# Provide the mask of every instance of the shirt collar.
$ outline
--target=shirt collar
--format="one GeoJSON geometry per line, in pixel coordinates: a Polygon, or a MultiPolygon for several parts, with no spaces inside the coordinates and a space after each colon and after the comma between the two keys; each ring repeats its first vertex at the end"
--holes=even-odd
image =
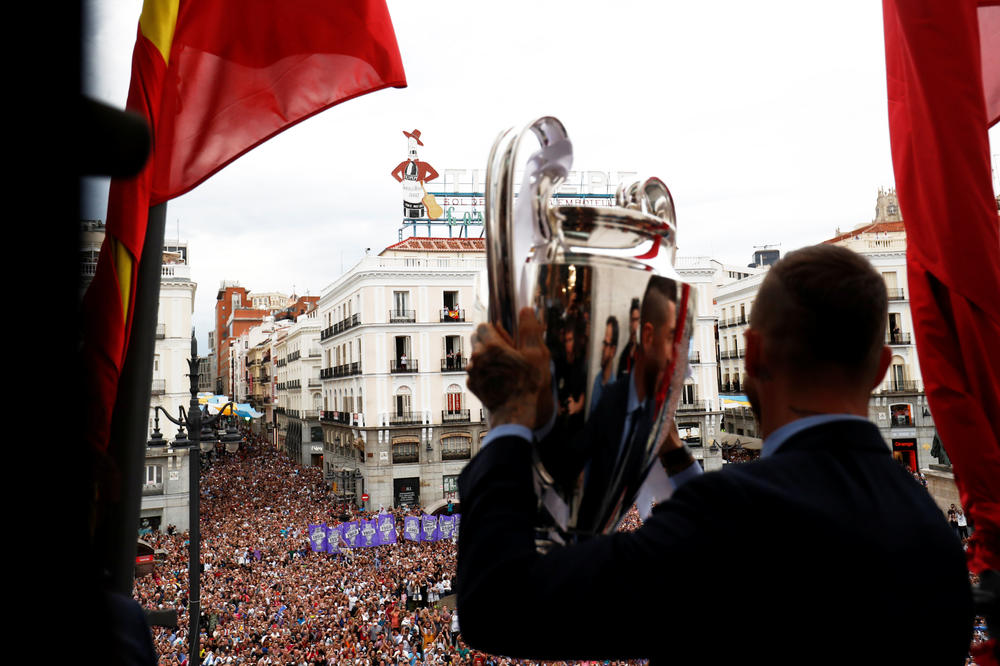
{"type": "Polygon", "coordinates": [[[763,442],[761,454],[761,458],[766,458],[772,455],[789,439],[795,435],[809,428],[819,425],[837,421],[849,421],[854,420],[868,422],[868,420],[857,415],[841,413],[834,414],[822,414],[800,418],[785,424],[770,434],[763,442]]]}

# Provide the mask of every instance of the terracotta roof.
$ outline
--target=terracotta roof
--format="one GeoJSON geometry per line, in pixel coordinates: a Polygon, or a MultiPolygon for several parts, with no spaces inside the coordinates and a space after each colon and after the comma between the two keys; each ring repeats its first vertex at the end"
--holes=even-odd
{"type": "Polygon", "coordinates": [[[903,221],[895,221],[891,222],[873,222],[863,227],[846,232],[823,242],[827,244],[834,243],[859,236],[863,234],[876,233],[882,233],[905,232],[905,227],[903,221]]]}
{"type": "Polygon", "coordinates": [[[480,252],[485,251],[485,238],[445,238],[411,237],[387,247],[380,254],[390,250],[436,251],[443,252],[480,252]]]}

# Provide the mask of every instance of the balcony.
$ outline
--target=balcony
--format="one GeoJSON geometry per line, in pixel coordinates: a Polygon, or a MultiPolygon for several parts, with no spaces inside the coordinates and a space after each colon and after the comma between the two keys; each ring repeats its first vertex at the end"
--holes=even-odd
{"type": "Polygon", "coordinates": [[[161,340],[165,338],[165,323],[157,323],[155,331],[155,337],[157,340],[161,340]]]}
{"type": "Polygon", "coordinates": [[[921,391],[921,382],[914,380],[889,380],[880,392],[885,393],[913,393],[921,391]]]}
{"type": "Polygon", "coordinates": [[[288,389],[301,389],[301,379],[295,379],[287,382],[286,387],[288,389]]]}
{"type": "Polygon", "coordinates": [[[692,400],[690,401],[682,401],[678,406],[678,411],[707,411],[707,400],[692,400]]]}
{"type": "Polygon", "coordinates": [[[292,409],[288,409],[287,411],[287,415],[292,418],[299,419],[300,417],[301,412],[298,410],[292,409]]]}
{"type": "Polygon", "coordinates": [[[302,410],[302,418],[308,420],[316,420],[319,418],[320,410],[302,410]]]}
{"type": "Polygon", "coordinates": [[[286,411],[284,407],[278,406],[274,407],[274,412],[278,414],[285,414],[286,411]]]}
{"type": "Polygon", "coordinates": [[[465,313],[464,309],[454,309],[442,308],[440,311],[440,322],[459,322],[457,323],[465,322],[465,313]]]}
{"type": "Polygon", "coordinates": [[[327,368],[322,368],[320,371],[320,380],[326,379],[330,379],[334,377],[334,367],[329,367],[327,368]]]}
{"type": "Polygon", "coordinates": [[[418,361],[414,359],[412,360],[409,359],[404,362],[398,359],[390,361],[390,373],[415,373],[419,371],[418,361]]]}
{"type": "Polygon", "coordinates": [[[441,423],[449,423],[470,422],[470,410],[466,409],[459,410],[442,410],[441,423]]]}
{"type": "Polygon", "coordinates": [[[333,367],[333,377],[338,378],[362,374],[361,363],[359,362],[352,362],[333,367]]]}
{"type": "Polygon", "coordinates": [[[318,388],[322,386],[319,378],[313,377],[308,379],[308,387],[313,388],[318,388]]]}
{"type": "Polygon", "coordinates": [[[325,340],[333,335],[333,325],[328,327],[321,330],[321,335],[320,337],[321,341],[325,340]]]}
{"type": "Polygon", "coordinates": [[[165,379],[153,379],[151,387],[151,395],[165,395],[165,379]]]}
{"type": "Polygon", "coordinates": [[[464,371],[467,367],[468,362],[466,358],[461,356],[455,356],[447,358],[441,358],[441,372],[457,372],[464,371]]]}
{"type": "Polygon", "coordinates": [[[744,350],[738,349],[734,350],[722,351],[720,353],[720,359],[726,360],[729,359],[736,359],[744,357],[744,350]]]}
{"type": "Polygon", "coordinates": [[[286,383],[284,382],[278,382],[276,386],[277,391],[282,391],[286,389],[286,383]]]}
{"type": "Polygon", "coordinates": [[[905,296],[904,289],[900,288],[888,288],[887,290],[888,300],[891,301],[901,300],[905,300],[905,296]]]}
{"type": "Polygon", "coordinates": [[[278,367],[284,367],[287,363],[286,359],[284,358],[278,358],[275,362],[275,366],[278,367]]]}
{"type": "Polygon", "coordinates": [[[389,310],[388,315],[389,323],[415,323],[416,319],[415,310],[389,310]]]}
{"type": "Polygon", "coordinates": [[[696,351],[689,354],[689,364],[701,364],[701,359],[700,352],[696,351]]]}
{"type": "Polygon", "coordinates": [[[398,412],[389,415],[389,425],[393,426],[421,424],[422,422],[422,415],[418,412],[398,412]]]}
{"type": "Polygon", "coordinates": [[[914,426],[914,420],[910,417],[904,414],[898,414],[892,419],[891,424],[892,427],[910,427],[914,426]]]}
{"type": "Polygon", "coordinates": [[[910,345],[912,344],[911,335],[910,333],[896,333],[894,334],[890,334],[887,340],[887,344],[897,346],[910,345]]]}
{"type": "Polygon", "coordinates": [[[298,349],[288,354],[285,361],[289,363],[297,360],[301,358],[301,353],[298,349]]]}

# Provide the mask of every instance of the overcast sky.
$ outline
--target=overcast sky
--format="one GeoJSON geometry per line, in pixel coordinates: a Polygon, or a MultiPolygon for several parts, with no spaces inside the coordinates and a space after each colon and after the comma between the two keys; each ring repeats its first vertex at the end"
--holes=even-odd
{"type": "MultiPolygon", "coordinates": [[[[191,192],[168,203],[167,237],[188,240],[193,277],[198,283],[194,323],[204,350],[220,280],[237,280],[250,290],[317,295],[370,248],[376,252],[399,239],[401,190],[389,171],[407,156],[403,130],[420,129],[424,143],[419,156],[438,169],[482,169],[498,131],[545,114],[561,118],[574,144],[574,170],[632,171],[664,179],[676,200],[679,253],[746,265],[756,245],[780,243],[782,254],[872,219],[878,187],[893,186],[887,119],[881,3],[865,0],[818,4],[799,0],[759,2],[529,2],[479,3],[464,1],[406,2],[388,1],[409,85],[365,95],[311,118],[252,151],[191,192]]],[[[89,0],[84,43],[87,94],[111,104],[124,107],[141,0],[89,0]]],[[[107,181],[86,183],[82,217],[105,219],[107,181]]]]}

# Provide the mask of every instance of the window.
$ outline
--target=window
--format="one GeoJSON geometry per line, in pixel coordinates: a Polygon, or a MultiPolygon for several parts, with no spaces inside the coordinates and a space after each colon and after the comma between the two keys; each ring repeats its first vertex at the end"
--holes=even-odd
{"type": "Polygon", "coordinates": [[[415,463],[419,462],[418,451],[418,441],[404,441],[398,442],[392,444],[392,461],[394,464],[399,463],[415,463]]]}
{"type": "Polygon", "coordinates": [[[695,400],[696,392],[695,390],[696,388],[694,384],[687,384],[682,387],[682,398],[681,400],[682,404],[694,404],[695,400]]]}
{"type": "Polygon", "coordinates": [[[452,414],[460,413],[463,408],[463,393],[461,388],[458,384],[453,384],[448,387],[446,395],[446,409],[447,413],[452,414]]]}
{"type": "Polygon", "coordinates": [[[454,434],[443,437],[441,441],[442,451],[442,460],[467,460],[471,458],[471,437],[466,434],[454,434]]]}
{"type": "Polygon", "coordinates": [[[145,486],[158,486],[162,485],[162,466],[158,465],[147,465],[145,468],[145,486]]]}
{"type": "Polygon", "coordinates": [[[458,475],[444,475],[442,478],[443,499],[454,501],[458,501],[458,475]]]}
{"type": "Polygon", "coordinates": [[[400,387],[395,397],[396,416],[400,417],[409,416],[411,409],[411,393],[409,388],[404,386],[405,387],[400,387]]]}
{"type": "Polygon", "coordinates": [[[239,309],[241,306],[241,296],[238,292],[234,292],[231,299],[232,305],[233,310],[239,309]]]}
{"type": "Polygon", "coordinates": [[[443,308],[450,310],[457,309],[458,305],[458,291],[444,291],[443,296],[443,308]]]}
{"type": "Polygon", "coordinates": [[[397,312],[404,312],[409,309],[409,292],[401,291],[393,291],[393,299],[394,307],[397,312]]]}

